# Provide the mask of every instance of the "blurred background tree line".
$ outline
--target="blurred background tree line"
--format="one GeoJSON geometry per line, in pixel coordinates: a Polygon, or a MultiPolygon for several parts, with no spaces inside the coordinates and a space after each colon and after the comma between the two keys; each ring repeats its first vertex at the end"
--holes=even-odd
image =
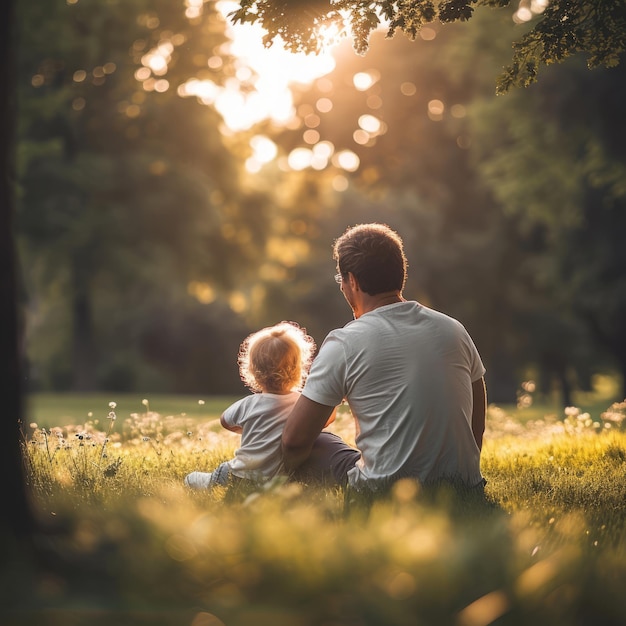
{"type": "Polygon", "coordinates": [[[210,93],[235,89],[241,97],[253,97],[259,76],[236,52],[219,2],[158,0],[33,0],[17,3],[18,169],[16,232],[19,249],[27,390],[95,390],[219,394],[242,393],[236,363],[238,344],[251,330],[286,319],[300,322],[320,344],[328,331],[350,320],[350,313],[333,279],[332,242],[347,226],[366,221],[384,221],[403,235],[410,267],[405,295],[459,318],[472,334],[486,364],[490,401],[514,403],[521,381],[534,377],[541,393],[557,389],[567,406],[573,390],[590,390],[593,373],[614,372],[626,386],[626,103],[625,66],[589,70],[579,56],[543,69],[538,82],[496,97],[495,79],[510,59],[512,42],[532,26],[531,4],[523,1],[495,11],[483,6],[468,23],[422,26],[414,42],[400,33],[391,39],[374,31],[366,55],[356,55],[347,40],[333,48],[334,68],[311,80],[292,83],[293,111],[281,121],[267,117],[238,127],[210,93]]]}

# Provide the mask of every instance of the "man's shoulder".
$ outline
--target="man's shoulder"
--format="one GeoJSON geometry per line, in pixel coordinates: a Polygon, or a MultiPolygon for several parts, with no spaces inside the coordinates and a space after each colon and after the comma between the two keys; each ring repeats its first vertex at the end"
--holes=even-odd
{"type": "Polygon", "coordinates": [[[427,307],[422,305],[421,309],[421,313],[425,316],[429,317],[442,323],[451,325],[452,326],[462,326],[462,323],[456,318],[449,314],[442,311],[427,307]]]}

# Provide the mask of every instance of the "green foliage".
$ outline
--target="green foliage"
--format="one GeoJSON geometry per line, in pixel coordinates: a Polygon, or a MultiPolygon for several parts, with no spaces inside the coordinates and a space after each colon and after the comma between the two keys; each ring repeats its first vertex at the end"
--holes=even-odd
{"type": "MultiPolygon", "coordinates": [[[[67,620],[76,608],[99,615],[94,623],[140,624],[147,610],[159,624],[204,623],[234,626],[339,623],[383,625],[503,623],[513,625],[618,624],[626,614],[620,581],[626,573],[626,536],[623,521],[626,510],[626,438],[618,426],[596,434],[580,414],[569,413],[572,430],[558,430],[548,421],[524,426],[509,416],[491,412],[483,458],[483,472],[488,481],[485,500],[444,487],[425,491],[411,481],[399,482],[388,496],[369,502],[339,489],[314,488],[277,480],[262,486],[240,484],[207,492],[191,492],[181,485],[187,471],[212,468],[232,453],[236,437],[198,424],[188,433],[188,425],[147,413],[115,421],[111,433],[63,428],[34,432],[34,443],[25,443],[30,490],[44,531],[37,536],[38,554],[46,560],[36,565],[20,554],[21,564],[2,585],[14,593],[3,609],[19,609],[20,624],[41,623],[49,611],[67,620]],[[30,587],[29,575],[48,584],[30,587]]],[[[351,425],[350,416],[342,412],[336,426],[345,437],[351,425]]],[[[612,408],[614,427],[624,423],[626,406],[612,408]]]]}
{"type": "MultiPolygon", "coordinates": [[[[263,247],[265,200],[258,194],[245,194],[240,183],[240,163],[217,129],[221,118],[214,109],[191,98],[178,97],[177,88],[191,78],[208,79],[219,85],[233,72],[232,58],[221,50],[226,38],[223,19],[212,4],[205,3],[201,17],[187,18],[184,2],[54,2],[20,3],[17,26],[20,34],[18,81],[19,92],[18,141],[19,171],[16,225],[28,304],[25,310],[29,356],[34,363],[31,377],[33,386],[82,389],[156,389],[172,380],[181,393],[202,388],[205,379],[201,373],[198,334],[220,351],[234,353],[247,328],[226,306],[202,306],[187,290],[189,283],[209,281],[216,293],[231,288],[255,262],[263,247]],[[146,61],[155,50],[162,50],[168,67],[150,71],[146,61]],[[206,60],[220,53],[220,71],[209,70],[206,60]],[[183,352],[189,367],[171,366],[183,352]],[[143,323],[148,319],[161,326],[158,330],[143,323]],[[224,237],[225,228],[238,236],[224,237]]],[[[237,386],[237,376],[218,374],[225,371],[220,364],[215,372],[224,388],[237,386]]]]}
{"type": "Polygon", "coordinates": [[[427,0],[424,2],[418,2],[411,4],[402,12],[395,13],[393,3],[389,2],[382,5],[382,13],[389,22],[389,29],[387,34],[389,38],[393,37],[395,33],[398,29],[405,33],[410,39],[415,40],[423,24],[431,22],[435,19],[436,13],[434,2],[427,0]]]}
{"type": "MultiPolygon", "coordinates": [[[[621,321],[625,314],[626,283],[622,269],[625,263],[623,238],[626,216],[626,194],[622,183],[626,164],[621,117],[626,101],[626,93],[622,87],[625,73],[623,66],[610,70],[601,68],[590,74],[581,63],[571,62],[560,67],[546,70],[543,81],[530,89],[510,94],[505,101],[498,99],[476,103],[472,123],[481,140],[475,144],[480,171],[504,210],[515,217],[530,252],[526,258],[535,296],[548,293],[557,319],[566,320],[569,311],[574,314],[573,324],[583,324],[594,341],[608,352],[620,370],[624,369],[622,354],[626,344],[621,321]]],[[[536,302],[543,316],[549,308],[544,295],[536,302]]],[[[554,347],[564,356],[569,342],[554,347]]]]}
{"type": "MultiPolygon", "coordinates": [[[[388,37],[393,37],[398,29],[411,39],[415,39],[423,25],[438,21],[444,24],[468,20],[474,15],[474,6],[487,6],[491,8],[505,8],[511,4],[509,0],[413,0],[364,2],[360,0],[340,0],[332,3],[319,0],[300,0],[296,2],[265,0],[246,0],[230,15],[235,22],[259,23],[268,31],[265,40],[268,46],[278,37],[285,41],[288,48],[294,51],[316,52],[321,48],[320,27],[333,25],[341,32],[350,32],[356,53],[365,54],[369,47],[370,34],[385,23],[388,37]]],[[[542,11],[534,14],[532,28],[513,44],[513,59],[497,81],[496,91],[500,94],[507,92],[512,87],[525,87],[536,81],[540,67],[559,62],[578,53],[587,54],[589,67],[615,67],[626,49],[626,5],[623,0],[551,0],[542,11]]]]}
{"type": "MultiPolygon", "coordinates": [[[[426,38],[386,40],[382,30],[371,35],[366,56],[353,55],[348,41],[336,51],[337,69],[310,86],[293,89],[299,128],[277,128],[269,123],[234,136],[222,135],[219,115],[211,108],[176,96],[174,86],[192,75],[222,82],[234,73],[232,59],[223,55],[224,25],[206,3],[204,20],[187,20],[180,3],[37,2],[21,12],[19,236],[22,254],[29,384],[36,389],[92,389],[234,393],[240,388],[235,361],[238,345],[250,328],[292,318],[304,324],[320,343],[329,330],[348,321],[351,315],[333,281],[330,242],[350,224],[366,220],[387,221],[405,237],[411,267],[405,295],[449,313],[467,324],[486,362],[490,389],[497,401],[514,402],[517,383],[529,368],[542,371],[538,382],[549,392],[552,375],[582,387],[594,372],[619,367],[622,304],[621,207],[625,178],[622,154],[620,69],[578,72],[571,63],[546,68],[543,82],[504,98],[494,98],[492,79],[510,57],[510,42],[521,30],[510,18],[515,7],[501,0],[475,4],[510,8],[499,11],[476,10],[468,24],[436,24],[440,12],[460,17],[473,3],[382,2],[380,15],[415,37],[422,23],[430,23],[426,38]],[[352,174],[332,168],[285,173],[282,163],[292,149],[303,145],[306,111],[314,111],[321,140],[357,153],[361,167],[352,174]],[[174,48],[167,92],[146,91],[134,75],[147,51],[180,30],[189,38],[174,48]],[[279,147],[279,157],[256,174],[240,174],[251,134],[268,135],[279,147]],[[377,118],[381,129],[364,143],[354,143],[362,114],[377,118]],[[234,314],[227,296],[234,289],[251,304],[244,317],[234,314]],[[358,72],[370,73],[374,83],[362,92],[350,80],[358,72]],[[209,70],[206,59],[219,51],[224,71],[209,70]],[[207,287],[209,303],[199,301],[190,292],[192,286],[207,287]],[[332,100],[332,111],[324,114],[315,107],[322,97],[332,100]],[[110,61],[117,68],[112,74],[98,75],[110,61]],[[87,73],[84,81],[74,81],[74,71],[87,73]],[[334,191],[339,174],[346,191],[334,191]],[[430,103],[441,107],[442,114],[432,115],[430,103]]],[[[297,16],[301,27],[330,4],[245,2],[237,14],[245,22],[265,18],[285,30],[297,16]]],[[[359,26],[369,33],[376,19],[375,3],[358,3],[359,26]]]]}
{"type": "Polygon", "coordinates": [[[535,27],[514,44],[513,63],[506,68],[497,85],[497,93],[505,93],[513,86],[527,86],[536,81],[539,67],[560,62],[579,52],[587,53],[587,64],[590,69],[602,66],[609,68],[617,66],[626,48],[626,4],[621,0],[614,2],[606,2],[602,0],[588,0],[582,1],[562,0],[549,2],[535,27]]]}
{"type": "Polygon", "coordinates": [[[342,18],[338,9],[331,8],[326,0],[281,0],[275,1],[253,0],[243,0],[240,4],[240,8],[232,12],[229,16],[235,24],[240,23],[259,23],[268,31],[264,36],[264,43],[269,46],[276,37],[283,38],[287,49],[296,52],[302,51],[318,53],[321,49],[322,44],[311,27],[318,28],[331,24],[342,18]]]}

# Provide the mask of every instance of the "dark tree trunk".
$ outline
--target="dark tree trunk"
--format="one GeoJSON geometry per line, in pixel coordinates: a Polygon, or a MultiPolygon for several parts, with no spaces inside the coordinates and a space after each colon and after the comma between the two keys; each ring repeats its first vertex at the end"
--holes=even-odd
{"type": "Polygon", "coordinates": [[[620,401],[626,400],[626,354],[622,352],[622,353],[619,365],[620,367],[620,373],[622,378],[621,382],[621,386],[620,401]]]}
{"type": "Polygon", "coordinates": [[[34,518],[31,510],[25,483],[21,445],[22,427],[22,384],[20,348],[20,328],[17,301],[17,261],[13,230],[15,168],[14,157],[15,139],[14,135],[16,108],[15,97],[15,50],[14,32],[15,0],[5,0],[2,4],[0,20],[0,39],[2,48],[0,64],[0,83],[2,90],[0,105],[0,271],[0,396],[2,400],[2,415],[6,423],[6,436],[0,437],[0,473],[5,494],[3,498],[3,514],[1,518],[0,543],[2,554],[0,561],[5,562],[5,548],[10,548],[28,536],[33,529],[34,518]]]}
{"type": "Polygon", "coordinates": [[[94,391],[96,387],[96,377],[97,357],[95,349],[93,314],[89,284],[90,278],[87,273],[80,265],[80,261],[77,257],[73,264],[72,290],[73,294],[71,302],[72,310],[72,347],[73,369],[73,382],[72,386],[74,391],[94,391]]]}

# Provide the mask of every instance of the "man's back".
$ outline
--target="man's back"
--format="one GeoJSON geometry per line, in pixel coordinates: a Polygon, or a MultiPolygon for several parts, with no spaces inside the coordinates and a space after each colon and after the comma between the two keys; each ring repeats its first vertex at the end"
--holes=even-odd
{"type": "Polygon", "coordinates": [[[303,394],[313,401],[330,405],[346,399],[357,422],[357,445],[363,457],[349,475],[350,484],[358,485],[365,481],[370,485],[407,476],[415,477],[425,482],[446,478],[458,478],[471,485],[482,481],[479,466],[480,453],[472,432],[472,382],[483,377],[484,368],[472,340],[458,321],[415,302],[401,302],[374,309],[328,335],[313,366],[303,394]]]}

